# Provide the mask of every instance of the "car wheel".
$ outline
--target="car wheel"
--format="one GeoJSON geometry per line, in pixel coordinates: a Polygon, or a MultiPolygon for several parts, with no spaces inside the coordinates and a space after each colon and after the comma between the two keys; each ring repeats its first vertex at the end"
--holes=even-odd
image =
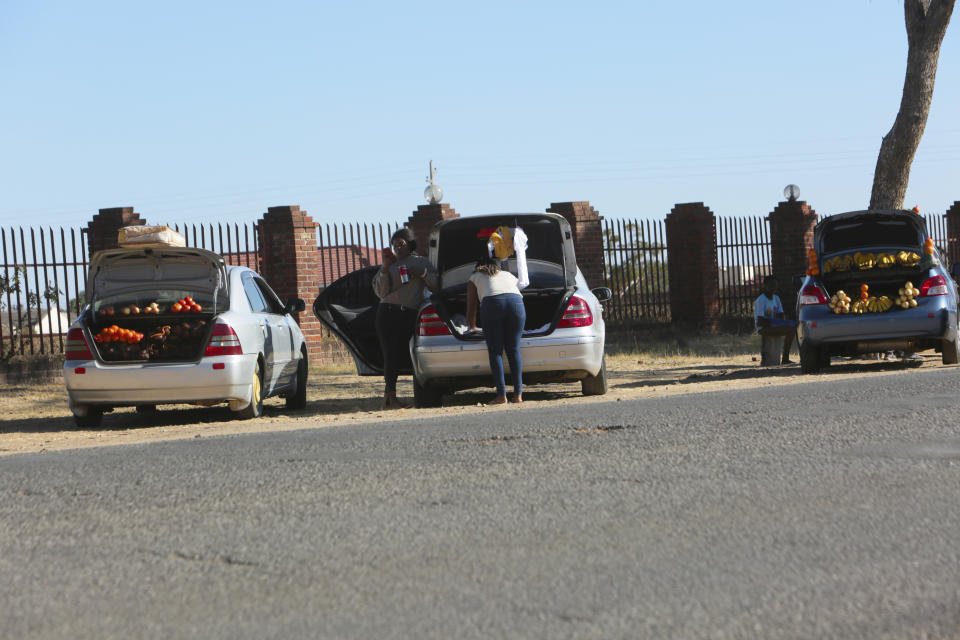
{"type": "Polygon", "coordinates": [[[824,346],[819,349],[819,356],[821,368],[826,368],[830,367],[831,363],[831,355],[828,347],[824,346]]]}
{"type": "Polygon", "coordinates": [[[286,408],[297,410],[306,408],[306,395],[308,372],[307,354],[302,353],[298,366],[296,381],[297,387],[295,392],[286,398],[286,408]]]}
{"type": "Polygon", "coordinates": [[[260,417],[263,413],[263,392],[262,381],[263,377],[262,366],[258,361],[251,383],[251,397],[248,406],[238,411],[234,412],[236,418],[245,420],[260,417]]]}
{"type": "Polygon", "coordinates": [[[420,383],[418,379],[414,376],[413,384],[414,392],[414,403],[416,408],[423,408],[438,407],[442,406],[442,391],[438,389],[420,383]]]}
{"type": "Polygon", "coordinates": [[[960,341],[956,340],[950,341],[944,340],[941,347],[942,364],[957,364],[960,360],[960,341]]]}
{"type": "Polygon", "coordinates": [[[605,362],[605,356],[602,358],[600,371],[595,375],[589,375],[581,380],[581,384],[582,394],[586,396],[595,395],[604,395],[608,390],[605,362]]]}
{"type": "Polygon", "coordinates": [[[88,407],[86,411],[86,415],[82,416],[74,414],[75,423],[77,427],[97,427],[101,425],[104,412],[103,407],[88,407]]]}
{"type": "Polygon", "coordinates": [[[817,373],[822,368],[822,357],[820,349],[806,345],[801,345],[799,349],[801,369],[802,373],[808,374],[817,373]]]}

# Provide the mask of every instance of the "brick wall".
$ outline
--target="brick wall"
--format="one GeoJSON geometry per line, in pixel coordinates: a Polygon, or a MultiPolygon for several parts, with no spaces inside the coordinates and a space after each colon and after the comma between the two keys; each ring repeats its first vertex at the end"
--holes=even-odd
{"type": "Polygon", "coordinates": [[[118,233],[121,228],[127,226],[138,226],[145,225],[146,221],[140,218],[139,214],[134,212],[134,207],[101,208],[87,225],[87,238],[89,253],[91,258],[95,252],[118,247],[118,233]]]}
{"type": "Polygon", "coordinates": [[[450,205],[445,203],[420,205],[408,219],[406,226],[413,231],[417,244],[417,253],[423,256],[429,256],[428,244],[430,231],[437,222],[447,219],[461,217],[450,205]]]}
{"type": "Polygon", "coordinates": [[[710,331],[717,331],[719,324],[719,278],[717,260],[717,233],[715,215],[701,202],[676,204],[666,218],[666,229],[668,252],[669,293],[673,323],[710,331]]]}
{"type": "Polygon", "coordinates": [[[793,283],[793,277],[804,274],[809,265],[808,252],[813,246],[813,229],[817,222],[817,213],[803,201],[794,200],[779,203],[767,218],[770,230],[772,273],[778,279],[780,297],[787,317],[795,318],[795,303],[798,292],[797,288],[793,283]]]}
{"type": "Polygon", "coordinates": [[[312,305],[318,293],[320,284],[316,225],[311,216],[295,205],[270,207],[260,222],[260,244],[262,259],[261,273],[283,302],[291,298],[302,298],[306,304],[306,310],[293,316],[298,323],[306,341],[309,359],[313,362],[321,361],[323,353],[321,342],[321,324],[312,313],[312,305]]]}
{"type": "Polygon", "coordinates": [[[577,263],[587,283],[591,288],[603,286],[605,281],[602,227],[601,222],[603,217],[586,201],[572,201],[568,202],[551,203],[545,212],[561,214],[570,224],[572,233],[577,263]]]}

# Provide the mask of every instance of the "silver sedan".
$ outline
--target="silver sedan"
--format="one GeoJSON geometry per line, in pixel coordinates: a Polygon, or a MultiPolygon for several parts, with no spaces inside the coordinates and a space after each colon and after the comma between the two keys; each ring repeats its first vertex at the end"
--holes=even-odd
{"type": "MultiPolygon", "coordinates": [[[[529,241],[525,255],[530,284],[522,291],[527,320],[520,346],[525,384],[579,380],[584,395],[606,394],[605,327],[601,302],[610,298],[610,290],[601,286],[591,290],[577,266],[569,224],[561,215],[547,214],[501,214],[448,219],[440,222],[431,230],[429,256],[440,276],[440,288],[420,303],[414,335],[410,339],[410,360],[400,373],[413,373],[416,406],[438,406],[445,392],[490,385],[490,369],[484,337],[466,332],[466,283],[477,260],[487,255],[483,238],[501,226],[523,229],[529,241]]],[[[384,361],[373,326],[378,300],[369,285],[378,267],[369,267],[345,276],[325,289],[314,303],[314,313],[341,338],[352,352],[360,375],[381,375],[384,361]]],[[[518,273],[517,256],[504,260],[504,269],[518,273]]]]}

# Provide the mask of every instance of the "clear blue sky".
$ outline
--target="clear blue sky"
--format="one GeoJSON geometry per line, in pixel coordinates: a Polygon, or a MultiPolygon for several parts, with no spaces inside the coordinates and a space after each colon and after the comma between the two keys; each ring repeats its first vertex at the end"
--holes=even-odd
{"type": "MultiPolygon", "coordinates": [[[[252,221],[273,205],[299,204],[320,222],[404,220],[421,202],[429,160],[436,162],[445,199],[461,214],[507,211],[542,211],[553,201],[588,200],[607,218],[660,218],[679,202],[703,201],[720,216],[760,215],[772,210],[788,182],[800,185],[801,196],[822,215],[867,206],[878,147],[899,107],[907,52],[902,2],[895,0],[687,2],[256,2],[132,2],[0,0],[0,225],[80,226],[100,207],[133,205],[149,222],[252,221]]],[[[960,197],[960,17],[955,16],[943,45],[931,115],[913,169],[906,205],[942,212],[960,197]]]]}

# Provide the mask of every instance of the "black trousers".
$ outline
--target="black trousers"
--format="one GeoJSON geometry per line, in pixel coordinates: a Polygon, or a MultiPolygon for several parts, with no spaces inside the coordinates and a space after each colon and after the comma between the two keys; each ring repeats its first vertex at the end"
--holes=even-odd
{"type": "Polygon", "coordinates": [[[380,303],[377,310],[376,321],[376,330],[383,355],[384,367],[385,394],[395,394],[400,365],[408,360],[409,341],[413,333],[416,317],[416,310],[409,308],[404,308],[398,305],[380,303]]]}

